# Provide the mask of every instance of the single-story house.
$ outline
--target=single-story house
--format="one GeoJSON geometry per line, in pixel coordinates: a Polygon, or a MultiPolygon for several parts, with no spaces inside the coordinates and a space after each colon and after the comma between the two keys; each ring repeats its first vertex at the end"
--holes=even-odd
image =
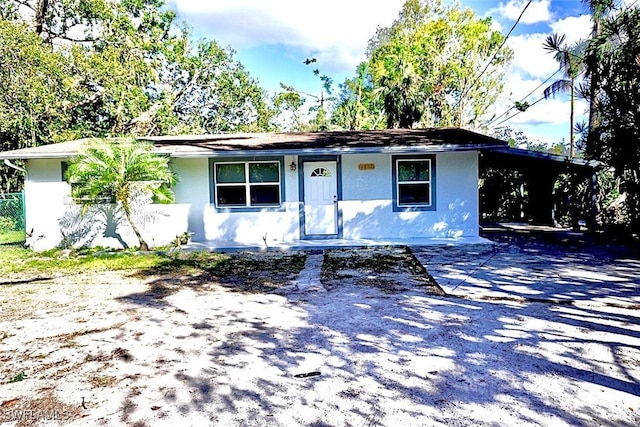
{"type": "MultiPolygon", "coordinates": [[[[479,154],[482,150],[506,148],[507,142],[469,131],[455,128],[368,131],[344,131],[309,133],[270,133],[148,137],[140,139],[152,142],[157,153],[168,156],[179,181],[173,189],[177,200],[171,205],[156,205],[142,218],[144,238],[152,245],[167,245],[184,232],[191,233],[193,241],[209,241],[256,245],[329,239],[355,240],[414,239],[452,239],[477,238],[479,234],[479,205],[478,192],[479,154]]],[[[25,160],[25,203],[28,244],[37,251],[64,244],[112,246],[137,245],[135,237],[110,204],[83,213],[70,196],[70,187],[64,178],[65,163],[83,149],[89,140],[78,140],[0,153],[8,166],[16,159],[25,160]]]]}

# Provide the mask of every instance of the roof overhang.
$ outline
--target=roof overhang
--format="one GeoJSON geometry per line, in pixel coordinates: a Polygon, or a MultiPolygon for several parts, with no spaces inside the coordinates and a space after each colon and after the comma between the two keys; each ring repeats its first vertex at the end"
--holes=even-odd
{"type": "MultiPolygon", "coordinates": [[[[399,129],[368,131],[346,131],[291,133],[262,133],[142,137],[138,139],[153,143],[155,153],[177,158],[250,157],[260,155],[280,156],[285,155],[311,155],[387,153],[392,154],[484,150],[508,146],[506,142],[481,134],[457,128],[431,128],[429,129],[399,129]]],[[[92,142],[91,138],[4,152],[0,152],[0,159],[60,159],[74,157],[86,146],[92,142]]]]}
{"type": "Polygon", "coordinates": [[[223,151],[201,150],[194,150],[172,149],[172,147],[156,147],[155,152],[177,158],[233,157],[274,156],[297,155],[301,156],[308,155],[330,155],[353,154],[374,154],[376,153],[393,154],[429,153],[459,151],[475,151],[496,148],[497,146],[480,144],[476,145],[463,147],[451,144],[425,145],[402,146],[386,147],[354,147],[308,148],[245,150],[227,150],[223,151]]]}

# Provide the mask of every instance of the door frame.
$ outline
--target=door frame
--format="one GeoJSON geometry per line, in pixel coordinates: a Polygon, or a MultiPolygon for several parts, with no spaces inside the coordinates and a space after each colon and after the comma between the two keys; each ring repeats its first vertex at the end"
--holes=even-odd
{"type": "Polygon", "coordinates": [[[298,156],[298,176],[299,200],[300,240],[318,240],[342,238],[343,234],[342,213],[339,202],[342,201],[342,164],[340,155],[319,155],[315,156],[298,156]],[[337,234],[325,235],[320,235],[316,234],[308,235],[305,232],[305,226],[304,177],[304,163],[311,162],[317,162],[320,161],[336,161],[336,180],[337,202],[336,223],[337,234]]]}

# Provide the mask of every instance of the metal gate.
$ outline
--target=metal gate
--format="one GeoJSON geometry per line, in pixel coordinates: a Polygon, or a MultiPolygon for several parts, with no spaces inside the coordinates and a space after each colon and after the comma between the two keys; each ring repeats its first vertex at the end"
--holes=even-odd
{"type": "Polygon", "coordinates": [[[11,244],[19,244],[25,242],[25,216],[24,193],[8,193],[4,194],[0,193],[0,245],[11,244]]]}

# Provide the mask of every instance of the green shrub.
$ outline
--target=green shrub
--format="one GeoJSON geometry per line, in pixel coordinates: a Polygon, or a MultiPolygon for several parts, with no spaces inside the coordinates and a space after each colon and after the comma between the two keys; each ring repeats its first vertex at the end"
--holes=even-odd
{"type": "Polygon", "coordinates": [[[16,229],[16,224],[14,220],[12,218],[4,216],[0,216],[0,234],[6,233],[10,231],[12,231],[16,229]]]}

